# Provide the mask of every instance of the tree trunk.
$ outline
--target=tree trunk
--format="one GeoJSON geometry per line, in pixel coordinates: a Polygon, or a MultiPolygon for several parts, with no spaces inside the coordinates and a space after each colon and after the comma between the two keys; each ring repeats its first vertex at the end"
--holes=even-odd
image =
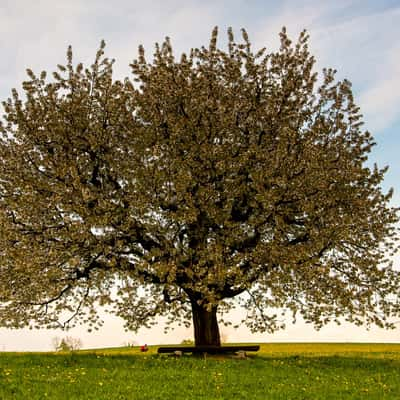
{"type": "Polygon", "coordinates": [[[208,311],[200,305],[198,305],[196,301],[191,301],[194,330],[195,344],[197,346],[205,345],[220,346],[221,344],[220,340],[220,336],[217,318],[217,306],[215,306],[209,311],[208,311]]]}

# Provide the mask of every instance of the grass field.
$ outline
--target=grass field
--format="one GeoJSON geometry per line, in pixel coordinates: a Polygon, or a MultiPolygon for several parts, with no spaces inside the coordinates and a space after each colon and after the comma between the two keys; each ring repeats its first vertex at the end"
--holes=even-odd
{"type": "Polygon", "coordinates": [[[137,399],[143,400],[168,399],[297,399],[400,399],[400,345],[380,344],[262,344],[259,352],[245,360],[233,359],[221,356],[193,357],[189,355],[178,358],[156,355],[157,346],[151,347],[148,353],[140,353],[138,349],[122,348],[82,351],[70,354],[36,353],[0,353],[0,400],[29,399],[137,399]]]}

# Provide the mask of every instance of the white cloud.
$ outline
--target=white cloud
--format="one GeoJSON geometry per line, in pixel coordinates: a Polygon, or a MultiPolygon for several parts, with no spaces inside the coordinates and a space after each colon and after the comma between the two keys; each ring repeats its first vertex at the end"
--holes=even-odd
{"type": "Polygon", "coordinates": [[[326,2],[317,4],[310,2],[305,2],[302,8],[293,7],[290,3],[285,3],[279,14],[273,18],[267,17],[264,22],[265,28],[260,29],[256,34],[256,43],[259,48],[265,45],[274,49],[278,44],[278,33],[284,24],[287,28],[290,36],[295,40],[301,30],[307,29],[311,35],[310,44],[311,51],[316,57],[318,71],[325,67],[332,67],[338,70],[337,76],[340,80],[345,77],[352,81],[357,101],[365,117],[366,127],[375,134],[389,127],[399,118],[398,105],[400,101],[400,91],[395,89],[400,87],[400,48],[397,44],[397,40],[400,36],[400,8],[396,8],[373,12],[361,12],[355,15],[350,12],[354,0],[336,3],[326,2]],[[346,8],[349,12],[345,13],[346,8]]]}
{"type": "Polygon", "coordinates": [[[397,39],[400,35],[400,27],[398,23],[400,16],[400,7],[373,14],[357,16],[339,23],[317,29],[315,46],[323,62],[338,69],[338,75],[348,77],[354,84],[355,92],[366,122],[366,127],[376,134],[391,126],[399,118],[398,107],[400,100],[400,93],[396,88],[400,87],[400,48],[397,44],[397,39]]]}
{"type": "Polygon", "coordinates": [[[360,95],[360,104],[367,121],[367,126],[374,132],[379,132],[391,126],[400,116],[399,110],[400,98],[400,47],[393,46],[389,54],[385,55],[384,59],[382,60],[381,69],[376,77],[376,81],[369,87],[364,90],[360,95]]]}

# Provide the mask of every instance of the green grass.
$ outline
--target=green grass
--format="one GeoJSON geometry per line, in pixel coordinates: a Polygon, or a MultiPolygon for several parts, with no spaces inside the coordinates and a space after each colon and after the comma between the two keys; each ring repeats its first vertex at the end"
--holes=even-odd
{"type": "Polygon", "coordinates": [[[140,353],[137,349],[121,348],[84,351],[72,354],[32,353],[0,353],[0,399],[97,399],[164,399],[308,399],[400,399],[400,345],[368,344],[316,344],[263,344],[258,354],[246,360],[232,359],[220,356],[201,358],[186,356],[179,358],[156,355],[156,347],[151,347],[148,353],[140,353]]]}

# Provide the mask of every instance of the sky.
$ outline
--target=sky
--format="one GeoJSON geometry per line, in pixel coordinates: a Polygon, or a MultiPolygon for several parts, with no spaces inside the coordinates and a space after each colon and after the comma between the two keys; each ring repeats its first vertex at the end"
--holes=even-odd
{"type": "MultiPolygon", "coordinates": [[[[208,44],[212,28],[218,25],[222,44],[226,39],[225,31],[231,26],[238,37],[242,28],[246,28],[255,50],[264,47],[272,51],[277,48],[279,31],[285,25],[290,36],[295,39],[301,30],[306,29],[310,34],[310,51],[317,58],[316,71],[326,67],[336,68],[338,79],[348,78],[352,83],[356,102],[361,108],[366,128],[372,133],[377,144],[370,156],[370,164],[377,162],[379,166],[390,165],[382,189],[394,188],[393,205],[400,206],[400,164],[398,160],[400,147],[400,0],[341,0],[331,1],[309,0],[266,1],[258,0],[160,0],[154,1],[110,0],[0,0],[0,100],[7,99],[13,87],[19,89],[26,76],[25,69],[53,71],[58,63],[65,63],[67,46],[72,44],[75,61],[90,64],[102,39],[106,41],[106,55],[116,59],[115,78],[120,79],[130,74],[129,64],[137,55],[138,44],[143,44],[149,58],[153,54],[154,44],[169,36],[176,54],[187,52],[190,48],[208,44]]],[[[165,336],[162,322],[150,330],[143,329],[136,333],[124,332],[122,320],[106,315],[104,327],[98,332],[89,334],[83,326],[67,332],[58,331],[0,330],[0,351],[52,350],[52,338],[70,336],[80,339],[86,348],[119,346],[128,343],[142,344],[177,343],[192,336],[191,329],[179,328],[165,336]]],[[[376,328],[368,330],[347,325],[329,325],[317,332],[313,327],[300,321],[295,325],[289,323],[286,330],[271,334],[252,334],[245,328],[222,328],[224,336],[231,342],[246,341],[277,342],[281,341],[400,342],[400,329],[386,331],[376,328]]],[[[232,315],[232,320],[241,320],[238,312],[232,315]]],[[[393,260],[400,267],[400,254],[393,260]]]]}

